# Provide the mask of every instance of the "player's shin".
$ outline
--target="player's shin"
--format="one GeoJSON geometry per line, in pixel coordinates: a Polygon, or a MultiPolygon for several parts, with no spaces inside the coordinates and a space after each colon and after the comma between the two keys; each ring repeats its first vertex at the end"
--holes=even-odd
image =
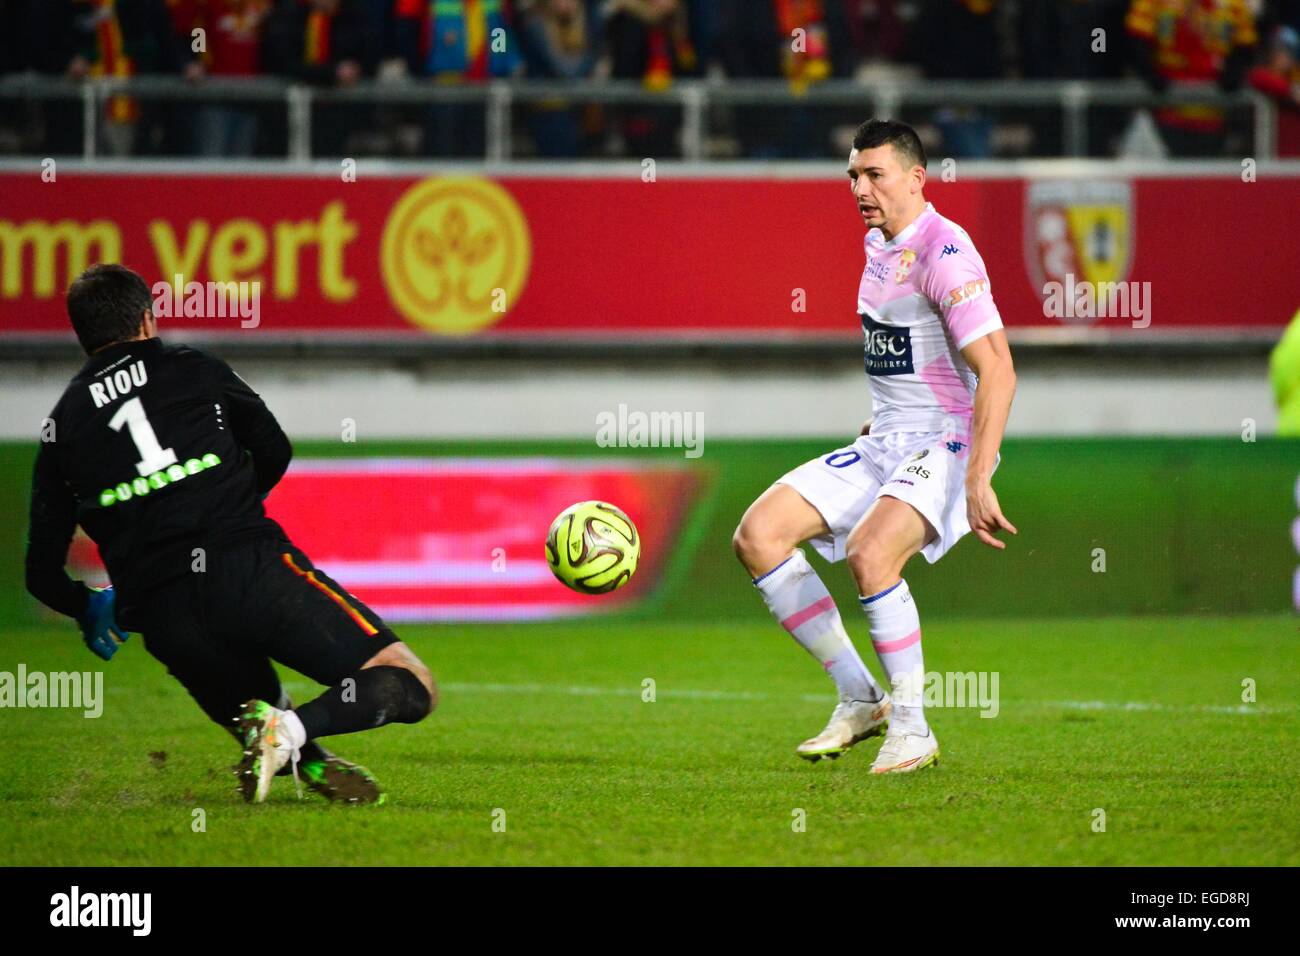
{"type": "Polygon", "coordinates": [[[927,729],[923,708],[924,670],[919,616],[906,581],[901,579],[898,583],[874,595],[859,597],[868,618],[872,643],[891,686],[890,690],[894,705],[893,716],[895,729],[925,733],[927,729]]]}
{"type": "Polygon", "coordinates": [[[800,549],[796,549],[786,561],[753,582],[775,618],[823,667],[835,682],[841,700],[879,701],[884,693],[861,659],[845,630],[839,613],[827,589],[800,549]]]}
{"type": "Polygon", "coordinates": [[[432,701],[429,692],[417,676],[405,668],[390,666],[376,666],[361,669],[307,704],[300,706],[295,712],[310,740],[320,737],[362,731],[394,722],[417,723],[429,713],[432,701]]]}

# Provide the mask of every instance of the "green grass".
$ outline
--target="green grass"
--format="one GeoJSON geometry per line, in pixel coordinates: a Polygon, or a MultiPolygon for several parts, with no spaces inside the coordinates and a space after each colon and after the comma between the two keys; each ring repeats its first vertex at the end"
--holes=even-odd
{"type": "MultiPolygon", "coordinates": [[[[268,805],[241,804],[224,769],[237,757],[234,742],[212,724],[134,638],[105,666],[85,651],[71,625],[11,629],[0,647],[0,671],[104,668],[106,709],[96,721],[67,710],[0,710],[0,865],[631,864],[1300,865],[1300,826],[1293,801],[1300,784],[1300,658],[1293,616],[941,620],[926,627],[927,670],[999,672],[1000,713],[986,720],[974,709],[935,709],[929,713],[944,754],[938,767],[898,778],[872,778],[867,771],[878,742],[868,742],[838,761],[809,765],[793,757],[793,746],[822,727],[832,701],[829,681],[753,600],[746,615],[733,622],[623,622],[399,628],[403,636],[434,669],[444,689],[443,705],[428,721],[333,739],[336,750],[371,767],[391,792],[384,807],[345,808],[295,798],[291,780],[278,779],[268,805]],[[1239,713],[1244,678],[1255,680],[1259,702],[1239,713]],[[206,833],[190,829],[196,807],[206,811],[206,833]],[[645,678],[656,681],[657,701],[640,699],[645,678]],[[506,812],[506,833],[492,831],[494,808],[506,812]],[[1095,808],[1106,812],[1106,833],[1092,832],[1095,808]],[[806,811],[806,832],[792,831],[793,810],[806,811]]],[[[300,701],[315,693],[303,678],[287,673],[289,688],[300,701]]]]}

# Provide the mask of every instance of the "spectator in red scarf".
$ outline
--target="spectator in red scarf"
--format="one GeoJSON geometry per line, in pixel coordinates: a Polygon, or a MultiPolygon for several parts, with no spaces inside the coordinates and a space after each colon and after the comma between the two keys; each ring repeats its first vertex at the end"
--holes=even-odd
{"type": "Polygon", "coordinates": [[[822,0],[773,0],[777,21],[782,72],[795,92],[803,92],[811,84],[827,79],[831,72],[830,47],[822,0]]]}
{"type": "MultiPolygon", "coordinates": [[[[493,79],[517,76],[522,66],[514,6],[509,0],[396,0],[397,32],[411,74],[430,78],[440,85],[481,85],[493,79]]],[[[440,102],[426,110],[424,150],[433,156],[485,156],[485,101],[440,102]]]]}
{"type": "MultiPolygon", "coordinates": [[[[1132,48],[1136,67],[1158,93],[1180,84],[1214,83],[1227,92],[1240,86],[1256,45],[1255,16],[1247,0],[1132,0],[1124,25],[1133,40],[1132,48]]],[[[1222,108],[1191,104],[1156,109],[1154,118],[1173,157],[1221,155],[1225,147],[1225,118],[1222,108]]]]}
{"type": "MultiPolygon", "coordinates": [[[[282,75],[315,85],[342,88],[350,87],[364,75],[373,75],[379,56],[379,38],[375,33],[372,19],[357,0],[276,0],[266,26],[261,62],[282,75]]],[[[318,103],[313,110],[312,137],[313,155],[341,156],[345,154],[349,131],[366,129],[372,111],[368,107],[344,103],[318,103]]]]}
{"type": "Polygon", "coordinates": [[[611,72],[614,77],[640,79],[649,90],[662,90],[670,86],[674,75],[691,75],[696,69],[696,58],[689,34],[687,11],[681,0],[607,0],[602,12],[607,21],[606,34],[611,61],[611,72]]]}
{"type": "MultiPolygon", "coordinates": [[[[669,87],[674,76],[690,75],[696,71],[696,57],[688,31],[687,11],[682,0],[607,0],[601,12],[605,19],[605,41],[611,75],[615,78],[640,80],[647,90],[661,91],[669,87]]],[[[619,124],[628,151],[633,155],[647,157],[670,155],[677,152],[676,133],[680,126],[680,110],[674,107],[638,106],[622,109],[619,124]]]]}
{"type": "MultiPolygon", "coordinates": [[[[719,8],[719,55],[722,68],[731,76],[786,80],[793,92],[800,93],[836,72],[847,76],[855,70],[859,39],[851,19],[866,16],[855,0],[723,0],[719,8]]],[[[830,154],[832,130],[825,110],[812,111],[802,105],[784,104],[777,110],[766,105],[738,103],[729,111],[742,155],[760,159],[823,158],[830,154]]]]}
{"type": "Polygon", "coordinates": [[[372,23],[355,0],[277,0],[265,28],[264,62],[280,74],[318,85],[346,87],[352,85],[365,74],[372,74],[378,58],[378,38],[374,35],[372,23]]]}
{"type": "MultiPolygon", "coordinates": [[[[183,45],[174,31],[165,0],[49,0],[62,11],[54,16],[61,28],[67,75],[72,79],[105,78],[129,79],[142,73],[165,72],[180,74],[186,59],[183,45]]],[[[107,96],[100,119],[98,148],[111,155],[127,155],[137,152],[154,152],[163,140],[167,110],[155,105],[148,106],[127,93],[107,96]]]]}
{"type": "MultiPolygon", "coordinates": [[[[187,67],[186,76],[196,83],[209,76],[225,79],[246,78],[260,74],[262,33],[271,8],[271,0],[177,0],[173,7],[173,16],[181,35],[192,38],[194,30],[203,30],[204,46],[187,67]]],[[[249,156],[253,154],[256,139],[258,112],[255,106],[235,100],[206,104],[197,108],[194,119],[195,152],[205,156],[249,156]]]]}

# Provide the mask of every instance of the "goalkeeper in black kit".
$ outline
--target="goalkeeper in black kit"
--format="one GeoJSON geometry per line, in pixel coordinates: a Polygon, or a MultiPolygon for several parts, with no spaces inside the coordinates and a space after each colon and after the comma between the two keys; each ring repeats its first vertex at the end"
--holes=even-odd
{"type": "Polygon", "coordinates": [[[428,669],[378,616],[310,562],[263,509],[262,501],[283,475],[293,454],[290,442],[260,397],[223,362],[194,349],[161,342],[148,286],[140,276],[119,265],[95,265],[73,282],[66,297],[69,319],[89,359],[65,390],[46,423],[34,471],[26,565],[26,588],[44,604],[77,620],[90,650],[109,660],[130,632],[140,632],[146,647],[190,693],[209,718],[236,734],[244,754],[236,770],[240,792],[250,802],[264,802],[274,776],[290,773],[330,800],[354,803],[383,803],[384,793],[368,771],[327,752],[318,738],[424,719],[436,705],[436,687],[428,669]],[[63,565],[77,524],[98,546],[113,585],[98,591],[68,577],[63,565]],[[295,709],[281,688],[272,659],[330,687],[321,696],[295,709]]]}

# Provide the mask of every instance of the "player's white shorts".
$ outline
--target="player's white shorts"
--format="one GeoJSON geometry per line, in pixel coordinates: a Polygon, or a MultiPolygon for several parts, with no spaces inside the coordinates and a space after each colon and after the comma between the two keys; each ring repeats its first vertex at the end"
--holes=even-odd
{"type": "Polygon", "coordinates": [[[912,505],[938,533],[921,551],[928,563],[934,563],[968,532],[965,478],[970,449],[966,441],[948,441],[941,432],[901,432],[860,437],[851,445],[809,461],[784,475],[776,483],[790,485],[820,512],[832,532],[809,541],[826,560],[836,562],[845,559],[847,535],[879,496],[892,496],[912,505]]]}

